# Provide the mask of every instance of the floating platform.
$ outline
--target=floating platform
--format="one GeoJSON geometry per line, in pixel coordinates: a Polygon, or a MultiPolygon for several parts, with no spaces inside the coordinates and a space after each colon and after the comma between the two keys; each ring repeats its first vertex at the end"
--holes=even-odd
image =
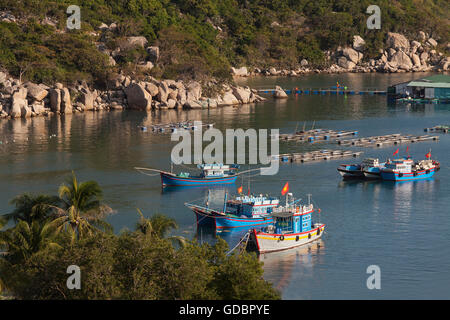
{"type": "MultiPolygon", "coordinates": [[[[348,89],[324,88],[295,88],[291,89],[282,89],[287,94],[303,94],[310,95],[308,94],[316,95],[320,94],[353,95],[386,95],[387,91],[383,90],[373,89],[354,90],[348,89]]],[[[272,88],[267,89],[257,89],[258,92],[261,93],[273,94],[276,90],[272,88]]]]}
{"type": "Polygon", "coordinates": [[[336,140],[339,145],[347,146],[370,147],[381,147],[400,144],[409,143],[423,142],[428,141],[438,141],[440,136],[432,136],[428,135],[418,136],[394,134],[389,135],[368,137],[364,138],[343,140],[336,140]]]}
{"type": "Polygon", "coordinates": [[[337,139],[346,136],[354,135],[352,136],[358,135],[358,131],[338,131],[323,129],[311,129],[313,130],[299,131],[295,132],[297,133],[287,134],[280,134],[279,136],[280,140],[286,141],[307,142],[311,143],[328,141],[337,139]]]}
{"type": "Polygon", "coordinates": [[[448,133],[450,129],[450,126],[443,125],[439,125],[429,128],[425,128],[424,131],[427,132],[435,132],[448,133]]]}
{"type": "Polygon", "coordinates": [[[327,150],[323,149],[325,150],[314,151],[302,153],[291,153],[281,154],[276,157],[282,162],[302,162],[302,163],[315,161],[328,160],[350,157],[358,157],[364,152],[360,151],[356,152],[348,150],[327,150]]]}
{"type": "MultiPolygon", "coordinates": [[[[184,121],[182,122],[176,122],[172,123],[160,124],[150,126],[151,131],[154,133],[174,133],[178,131],[179,130],[194,130],[201,129],[197,126],[194,121],[184,121]]],[[[202,127],[212,128],[214,126],[214,122],[209,124],[202,124],[202,127]]],[[[146,132],[148,131],[148,128],[144,126],[140,126],[141,131],[146,132]]]]}

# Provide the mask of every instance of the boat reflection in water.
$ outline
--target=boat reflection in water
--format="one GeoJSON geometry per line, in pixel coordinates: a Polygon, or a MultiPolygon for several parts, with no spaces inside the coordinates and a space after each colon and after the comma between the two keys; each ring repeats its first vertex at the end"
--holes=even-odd
{"type": "Polygon", "coordinates": [[[259,255],[259,260],[264,263],[263,267],[264,271],[264,278],[273,284],[276,289],[282,292],[291,282],[292,278],[301,279],[305,279],[305,277],[312,277],[313,267],[324,254],[325,250],[324,240],[320,239],[316,241],[293,249],[268,253],[262,254],[259,255]]]}

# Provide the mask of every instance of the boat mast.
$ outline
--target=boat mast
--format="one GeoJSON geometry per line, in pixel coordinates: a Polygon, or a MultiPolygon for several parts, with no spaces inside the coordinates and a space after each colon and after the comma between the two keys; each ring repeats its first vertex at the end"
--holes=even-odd
{"type": "Polygon", "coordinates": [[[223,213],[227,212],[226,211],[227,203],[227,192],[228,194],[227,190],[225,193],[224,202],[223,213]]]}

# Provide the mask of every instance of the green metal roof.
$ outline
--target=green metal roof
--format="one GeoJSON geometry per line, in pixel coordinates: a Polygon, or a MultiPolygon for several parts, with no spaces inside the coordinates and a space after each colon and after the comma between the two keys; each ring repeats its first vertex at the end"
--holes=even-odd
{"type": "Polygon", "coordinates": [[[410,87],[421,87],[442,88],[450,88],[450,76],[448,75],[436,75],[428,77],[412,81],[406,86],[410,87]]]}

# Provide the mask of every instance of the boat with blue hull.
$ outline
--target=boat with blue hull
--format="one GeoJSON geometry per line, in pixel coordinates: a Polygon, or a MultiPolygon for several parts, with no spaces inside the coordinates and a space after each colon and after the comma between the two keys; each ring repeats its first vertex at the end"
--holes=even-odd
{"type": "Polygon", "coordinates": [[[210,164],[201,164],[197,167],[202,170],[198,176],[192,176],[186,172],[182,172],[179,174],[175,174],[167,172],[160,172],[162,186],[197,186],[202,185],[225,184],[230,184],[235,183],[238,176],[236,173],[239,168],[238,165],[210,164]]]}
{"type": "Polygon", "coordinates": [[[272,218],[270,214],[279,204],[279,198],[271,197],[261,195],[257,196],[252,195],[248,196],[240,195],[231,200],[227,200],[227,195],[226,193],[223,209],[211,209],[208,205],[208,200],[204,206],[188,203],[184,204],[196,214],[197,224],[199,226],[210,226],[215,228],[219,232],[226,229],[233,229],[246,228],[256,226],[263,226],[272,223],[272,218]]]}
{"type": "Polygon", "coordinates": [[[381,173],[380,169],[384,167],[384,163],[380,163],[379,159],[373,158],[366,158],[359,164],[341,164],[337,169],[338,171],[344,179],[361,179],[368,178],[373,179],[371,178],[377,179],[381,178],[381,173]]]}
{"type": "Polygon", "coordinates": [[[389,181],[404,181],[424,179],[430,178],[440,169],[440,165],[438,161],[429,159],[416,162],[411,159],[394,159],[394,160],[387,162],[385,166],[381,171],[381,179],[389,181]]]}
{"type": "Polygon", "coordinates": [[[307,205],[303,205],[293,198],[290,192],[286,198],[286,205],[275,208],[271,214],[273,219],[273,223],[264,228],[260,229],[253,228],[249,233],[249,238],[247,246],[248,250],[255,250],[260,253],[264,253],[285,250],[301,246],[320,239],[324,232],[326,225],[319,222],[313,222],[312,215],[315,211],[313,204],[309,202],[307,205]]]}
{"type": "Polygon", "coordinates": [[[142,168],[136,167],[137,170],[144,174],[151,175],[145,172],[156,172],[160,174],[162,187],[171,186],[205,186],[221,184],[234,184],[239,174],[238,172],[239,166],[234,164],[229,165],[219,164],[199,164],[197,167],[201,170],[199,174],[195,175],[192,175],[188,172],[181,172],[177,174],[170,172],[148,168],[142,168]]]}

